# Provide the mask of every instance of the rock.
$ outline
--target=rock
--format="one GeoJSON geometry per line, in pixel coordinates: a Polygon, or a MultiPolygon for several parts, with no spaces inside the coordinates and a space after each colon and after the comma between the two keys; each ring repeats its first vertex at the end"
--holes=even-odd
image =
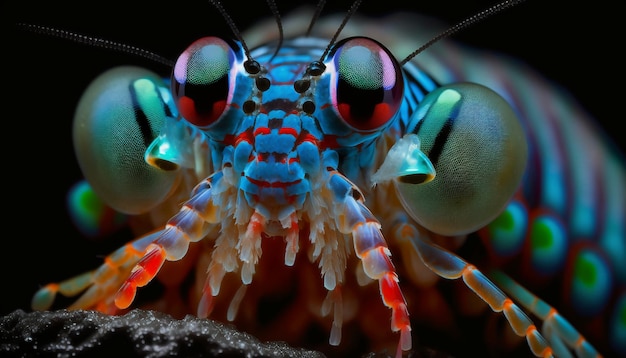
{"type": "MultiPolygon", "coordinates": [[[[245,357],[249,358],[260,357],[269,358],[276,357],[326,358],[322,352],[292,347],[283,342],[262,342],[250,334],[238,331],[232,325],[188,315],[183,319],[176,319],[166,314],[154,311],[135,309],[123,315],[113,316],[93,311],[73,310],[43,311],[28,312],[18,309],[0,318],[0,357],[6,358],[15,357],[158,357],[245,357]]],[[[434,350],[424,348],[404,353],[404,357],[411,358],[427,357],[432,358],[449,358],[448,354],[434,350]]],[[[391,358],[389,354],[383,352],[366,354],[362,358],[391,358]]]]}
{"type": "Polygon", "coordinates": [[[0,357],[27,357],[31,356],[46,357],[162,357],[171,356],[198,357],[325,357],[322,353],[293,348],[282,342],[261,342],[253,336],[236,330],[233,326],[206,319],[190,316],[177,320],[166,314],[150,311],[135,309],[122,316],[113,316],[91,311],[75,311],[63,310],[26,313],[22,310],[17,310],[3,317],[0,321],[0,357]]]}

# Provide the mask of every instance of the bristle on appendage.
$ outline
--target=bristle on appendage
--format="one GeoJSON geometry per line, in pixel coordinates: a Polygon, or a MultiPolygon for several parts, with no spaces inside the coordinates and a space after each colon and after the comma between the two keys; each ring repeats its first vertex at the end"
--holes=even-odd
{"type": "Polygon", "coordinates": [[[228,307],[227,314],[227,320],[233,322],[237,315],[241,302],[243,299],[247,290],[248,285],[241,285],[233,297],[228,307]]]}

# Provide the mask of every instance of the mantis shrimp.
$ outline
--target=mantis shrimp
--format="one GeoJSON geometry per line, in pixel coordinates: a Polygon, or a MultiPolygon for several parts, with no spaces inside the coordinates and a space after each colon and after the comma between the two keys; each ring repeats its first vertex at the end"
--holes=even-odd
{"type": "MultiPolygon", "coordinates": [[[[420,296],[436,283],[436,277],[461,280],[495,311],[504,313],[515,333],[526,338],[534,355],[566,354],[573,349],[579,356],[596,355],[595,348],[557,310],[526,290],[503,271],[490,268],[524,263],[520,277],[541,282],[584,265],[607,281],[586,292],[574,278],[568,286],[583,301],[571,303],[576,310],[611,310],[611,318],[624,311],[624,268],[619,266],[624,247],[624,164],[607,151],[597,155],[606,165],[607,187],[613,189],[603,224],[579,220],[577,210],[595,199],[594,194],[580,195],[571,212],[562,207],[569,202],[558,195],[560,156],[537,159],[537,153],[557,152],[539,130],[542,117],[524,99],[507,94],[506,83],[489,83],[493,90],[478,84],[460,83],[435,45],[404,64],[399,53],[416,42],[398,41],[393,51],[382,38],[363,37],[371,31],[353,15],[340,32],[341,17],[321,19],[313,25],[311,35],[300,38],[315,11],[308,9],[308,17],[298,14],[281,20],[286,35],[282,43],[276,41],[276,23],[260,25],[230,41],[214,37],[202,38],[188,47],[174,65],[172,92],[165,90],[158,75],[134,68],[113,69],[92,83],[78,106],[74,129],[78,160],[92,188],[113,208],[132,215],[138,238],[106,257],[102,267],[71,279],[42,287],[33,300],[35,309],[48,309],[57,294],[81,297],[70,307],[118,313],[130,306],[138,289],[158,277],[169,290],[178,290],[187,276],[193,280],[186,294],[162,301],[173,307],[197,308],[196,314],[228,320],[259,334],[257,303],[273,292],[296,292],[281,323],[297,314],[299,304],[315,306],[303,314],[327,328],[330,345],[341,345],[346,324],[378,318],[378,323],[359,323],[374,348],[389,348],[390,336],[380,332],[380,319],[390,312],[392,332],[398,331],[397,355],[411,348],[413,308],[424,302],[420,296]],[[112,133],[128,125],[129,112],[138,109],[148,118],[141,135],[124,133],[121,138],[92,136],[87,132],[112,133]],[[487,249],[488,263],[466,261],[462,256],[467,241],[478,238],[487,249]],[[120,109],[104,111],[108,125],[94,130],[97,98],[106,92],[125,93],[127,87],[134,90],[121,99],[109,95],[99,107],[120,109]],[[130,153],[138,163],[122,169],[109,164],[93,165],[112,153],[130,153]],[[589,243],[569,244],[571,239],[587,229],[596,236],[616,237],[604,246],[589,243]],[[205,75],[214,78],[204,87],[191,83],[205,75]],[[540,330],[524,311],[544,321],[540,330]],[[211,102],[200,104],[199,94],[207,94],[211,102]],[[378,305],[360,297],[379,297],[378,305]],[[537,251],[529,243],[539,240],[537,251]],[[159,111],[155,121],[148,114],[159,111]]],[[[590,180],[579,166],[572,170],[575,189],[590,180]]],[[[587,141],[585,128],[565,133],[563,137],[587,141]]],[[[461,80],[478,82],[485,74],[475,69],[461,80]]],[[[623,332],[625,322],[617,322],[605,332],[623,332]]],[[[570,115],[567,109],[556,106],[554,116],[570,115]]],[[[304,335],[305,324],[292,329],[296,337],[304,335]]],[[[595,160],[573,150],[567,155],[595,160]]],[[[615,350],[625,349],[608,337],[615,350]]]]}

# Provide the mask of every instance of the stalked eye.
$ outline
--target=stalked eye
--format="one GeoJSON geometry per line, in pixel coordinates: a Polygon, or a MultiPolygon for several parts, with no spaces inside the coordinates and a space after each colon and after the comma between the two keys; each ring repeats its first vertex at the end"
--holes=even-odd
{"type": "Polygon", "coordinates": [[[404,86],[399,64],[386,48],[379,43],[371,39],[362,37],[354,37],[343,40],[337,44],[333,53],[331,53],[334,70],[331,86],[331,97],[336,110],[346,123],[357,130],[370,131],[378,129],[389,123],[399,109],[402,99],[404,86]]]}
{"type": "Polygon", "coordinates": [[[525,133],[515,113],[509,104],[497,93],[481,85],[469,83],[458,83],[437,88],[424,98],[413,115],[419,119],[414,128],[408,128],[409,132],[416,134],[421,142],[421,150],[426,154],[436,170],[436,177],[430,182],[418,185],[400,178],[395,182],[404,206],[421,225],[436,233],[450,236],[466,234],[484,227],[501,213],[520,184],[527,162],[527,146],[525,133]]]}
{"type": "Polygon", "coordinates": [[[176,183],[180,173],[175,166],[163,162],[160,166],[152,166],[144,160],[146,150],[159,135],[165,125],[167,119],[177,118],[176,110],[164,80],[152,72],[135,67],[126,66],[112,69],[102,74],[91,83],[83,94],[76,110],[73,125],[73,140],[76,156],[83,174],[98,197],[115,210],[129,214],[137,214],[146,212],[165,200],[176,183]]]}
{"type": "Polygon", "coordinates": [[[194,125],[201,127],[205,127],[215,123],[225,110],[231,96],[230,92],[229,75],[235,59],[234,50],[224,41],[215,37],[205,37],[194,42],[180,55],[175,65],[172,76],[172,92],[181,116],[194,125]]]}

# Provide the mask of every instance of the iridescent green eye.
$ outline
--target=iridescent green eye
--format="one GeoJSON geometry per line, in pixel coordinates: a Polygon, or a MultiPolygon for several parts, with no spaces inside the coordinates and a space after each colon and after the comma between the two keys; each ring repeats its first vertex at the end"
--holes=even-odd
{"type": "Polygon", "coordinates": [[[154,73],[135,67],[119,67],[106,72],[92,82],[83,95],[76,110],[73,127],[73,138],[76,155],[83,174],[99,197],[115,210],[129,214],[135,214],[147,211],[164,200],[167,196],[178,175],[176,168],[165,165],[158,168],[150,165],[144,159],[147,148],[159,134],[167,117],[175,118],[177,114],[167,87],[162,79],[154,73]]]}
{"type": "Polygon", "coordinates": [[[475,231],[490,222],[501,212],[520,184],[527,160],[527,145],[524,131],[510,105],[494,91],[477,84],[460,83],[454,85],[440,87],[426,96],[415,113],[419,120],[409,131],[417,134],[421,142],[421,149],[431,161],[436,171],[436,177],[430,182],[418,185],[396,181],[396,186],[405,207],[419,223],[431,231],[444,235],[460,235],[475,231]]]}

